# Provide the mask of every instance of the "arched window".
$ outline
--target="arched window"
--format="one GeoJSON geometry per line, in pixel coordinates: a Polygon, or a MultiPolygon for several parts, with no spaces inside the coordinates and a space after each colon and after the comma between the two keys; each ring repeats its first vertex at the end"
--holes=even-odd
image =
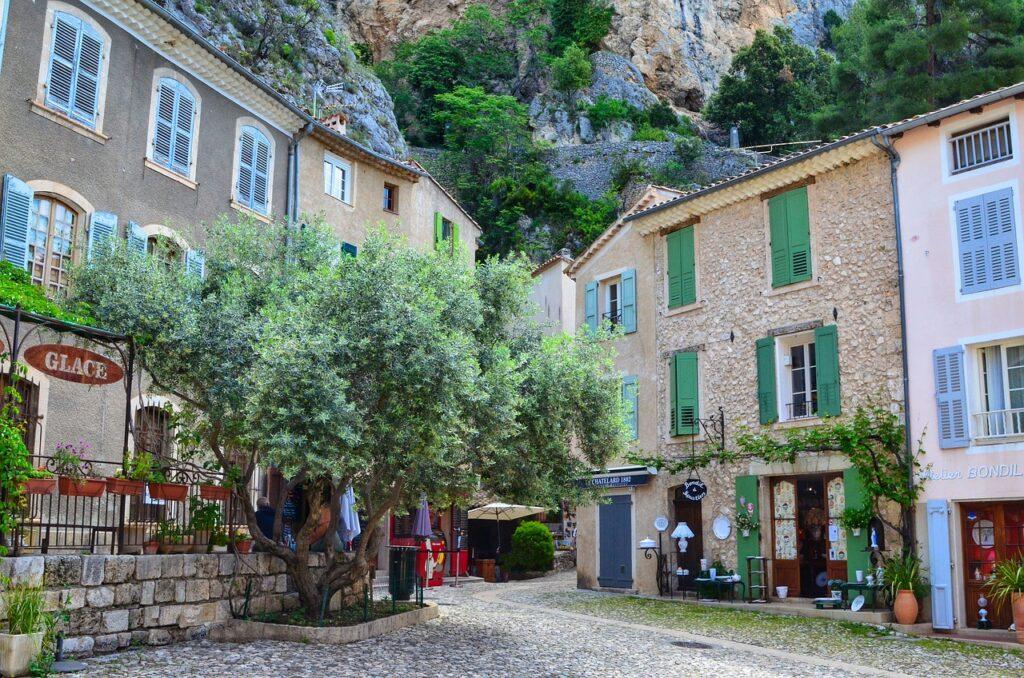
{"type": "Polygon", "coordinates": [[[76,210],[69,205],[55,198],[44,195],[37,195],[33,197],[28,246],[29,252],[29,267],[33,282],[41,285],[50,293],[58,293],[66,289],[69,270],[72,262],[80,216],[76,210]]]}
{"type": "Polygon", "coordinates": [[[238,144],[236,194],[237,203],[262,215],[269,214],[270,196],[270,180],[272,157],[272,144],[264,133],[252,125],[245,125],[240,128],[238,144]]]}
{"type": "Polygon", "coordinates": [[[147,239],[147,253],[151,256],[155,257],[166,265],[177,264],[181,264],[184,257],[184,251],[177,241],[167,236],[160,234],[150,234],[147,239]]]}
{"type": "Polygon", "coordinates": [[[155,93],[151,147],[151,159],[156,163],[186,177],[192,177],[193,153],[195,134],[197,127],[198,108],[195,96],[186,85],[170,77],[161,77],[158,82],[155,93]]]}

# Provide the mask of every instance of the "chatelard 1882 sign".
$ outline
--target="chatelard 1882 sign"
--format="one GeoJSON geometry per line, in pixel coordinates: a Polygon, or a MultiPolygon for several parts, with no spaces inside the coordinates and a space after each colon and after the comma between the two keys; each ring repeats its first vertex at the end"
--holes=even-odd
{"type": "Polygon", "coordinates": [[[67,381],[84,384],[101,385],[116,383],[123,378],[123,368],[103,355],[78,347],[58,344],[42,344],[28,348],[24,354],[25,361],[33,367],[50,376],[67,381]]]}

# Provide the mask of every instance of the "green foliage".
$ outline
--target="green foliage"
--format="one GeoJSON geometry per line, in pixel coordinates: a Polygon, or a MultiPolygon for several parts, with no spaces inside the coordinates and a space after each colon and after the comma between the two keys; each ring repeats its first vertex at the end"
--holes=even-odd
{"type": "Polygon", "coordinates": [[[551,19],[552,38],[550,47],[553,53],[560,54],[570,45],[575,43],[592,52],[598,48],[600,42],[610,30],[614,8],[605,0],[548,0],[548,9],[551,19]]]}
{"type": "MultiPolygon", "coordinates": [[[[336,48],[339,46],[339,41],[337,36],[333,28],[329,27],[325,27],[323,31],[324,37],[328,44],[336,48]]],[[[353,50],[355,53],[355,49],[353,46],[353,50]]]]}
{"type": "Polygon", "coordinates": [[[756,515],[745,510],[741,510],[737,512],[735,523],[738,530],[757,531],[760,525],[759,521],[756,515]]]}
{"type": "MultiPolygon", "coordinates": [[[[33,469],[29,461],[29,453],[22,436],[23,431],[18,412],[18,406],[21,401],[20,396],[12,386],[7,386],[0,394],[4,398],[0,408],[0,534],[11,534],[17,526],[17,521],[26,502],[22,482],[33,475],[33,469]]],[[[20,364],[15,374],[15,379],[22,377],[26,368],[20,364]]],[[[0,557],[6,556],[8,552],[7,545],[0,545],[0,557]]]]}
{"type": "Polygon", "coordinates": [[[551,81],[554,88],[572,98],[579,90],[584,89],[591,84],[593,75],[593,67],[584,50],[574,43],[564,50],[561,56],[553,59],[551,63],[551,81]]]}
{"type": "Polygon", "coordinates": [[[78,308],[65,309],[47,297],[42,287],[32,283],[30,274],[25,269],[16,267],[8,261],[0,261],[0,304],[19,308],[23,310],[69,322],[86,325],[94,324],[94,320],[84,309],[78,308]]]}
{"type": "Polygon", "coordinates": [[[358,63],[368,68],[373,66],[373,54],[369,45],[365,43],[354,43],[350,46],[356,58],[358,63]]]}
{"type": "Polygon", "coordinates": [[[874,515],[874,510],[870,505],[866,504],[859,507],[849,506],[845,508],[840,519],[840,524],[845,530],[864,529],[868,528],[874,515]]]}
{"type": "Polygon", "coordinates": [[[637,127],[632,136],[632,141],[643,141],[662,142],[667,141],[668,137],[664,129],[655,128],[646,122],[637,127]]]}
{"type": "Polygon", "coordinates": [[[834,44],[833,35],[836,29],[843,24],[843,18],[833,9],[829,9],[823,16],[822,22],[825,34],[821,46],[825,49],[833,50],[834,44]]]}
{"type": "Polygon", "coordinates": [[[752,44],[737,51],[727,73],[722,77],[718,88],[707,103],[705,117],[725,129],[734,124],[739,126],[744,145],[753,145],[812,139],[815,132],[812,116],[825,105],[829,95],[829,69],[833,60],[823,51],[814,51],[795,43],[791,29],[777,25],[773,32],[757,31],[752,44]]]}
{"type": "Polygon", "coordinates": [[[550,570],[553,564],[554,552],[554,543],[553,536],[549,529],[541,523],[536,521],[522,521],[513,533],[511,549],[502,563],[513,571],[520,572],[538,572],[550,570]]]}
{"type": "Polygon", "coordinates": [[[927,579],[923,577],[920,560],[914,551],[905,551],[899,555],[888,558],[883,565],[883,581],[890,591],[890,600],[895,600],[896,593],[901,590],[911,590],[918,599],[925,597],[929,591],[927,579]]]}
{"type": "Polygon", "coordinates": [[[1011,603],[1015,596],[1024,592],[1024,558],[1011,559],[996,562],[992,572],[986,584],[986,592],[997,605],[1001,606],[1011,603]]]}
{"type": "Polygon", "coordinates": [[[153,535],[154,539],[162,543],[169,544],[182,544],[186,535],[185,530],[172,520],[166,520],[158,523],[153,535]]]}
{"type": "Polygon", "coordinates": [[[44,630],[46,614],[43,609],[44,603],[44,594],[42,588],[29,586],[25,584],[11,585],[10,580],[5,580],[4,585],[3,597],[6,608],[8,634],[25,634],[36,633],[44,630]]]}
{"type": "Polygon", "coordinates": [[[115,473],[116,477],[121,477],[137,481],[147,481],[151,479],[153,475],[154,461],[152,454],[144,450],[136,450],[126,461],[124,469],[120,469],[115,473]]]}
{"type": "Polygon", "coordinates": [[[189,497],[189,506],[190,524],[194,531],[211,531],[219,527],[221,523],[221,510],[219,504],[215,502],[207,502],[196,496],[189,497]]]}
{"type": "Polygon", "coordinates": [[[624,101],[610,98],[606,95],[599,95],[592,104],[586,108],[586,115],[590,120],[595,130],[599,130],[616,121],[628,121],[634,119],[636,109],[624,101]]]}

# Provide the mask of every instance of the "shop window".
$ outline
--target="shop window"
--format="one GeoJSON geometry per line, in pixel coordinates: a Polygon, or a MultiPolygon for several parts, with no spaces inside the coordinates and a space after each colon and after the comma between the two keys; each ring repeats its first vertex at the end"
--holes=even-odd
{"type": "Polygon", "coordinates": [[[972,415],[975,438],[994,438],[1024,435],[1024,340],[1016,340],[1007,343],[980,348],[977,352],[977,388],[979,405],[972,415]]]}
{"type": "Polygon", "coordinates": [[[32,205],[28,246],[29,254],[29,268],[33,282],[42,286],[51,294],[58,294],[66,289],[73,256],[80,216],[71,206],[54,198],[45,196],[34,196],[32,205]]]}

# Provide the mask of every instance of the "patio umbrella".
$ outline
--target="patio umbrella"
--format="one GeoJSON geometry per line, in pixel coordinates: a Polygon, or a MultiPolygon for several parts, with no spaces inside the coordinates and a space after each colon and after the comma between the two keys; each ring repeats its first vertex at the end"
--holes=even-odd
{"type": "Polygon", "coordinates": [[[432,531],[428,506],[426,498],[423,498],[419,507],[416,511],[412,533],[414,537],[428,538],[432,536],[432,531]]]}
{"type": "Polygon", "coordinates": [[[361,527],[357,511],[355,507],[355,498],[353,488],[349,486],[340,501],[339,535],[343,542],[349,542],[355,539],[361,532],[361,527]]]}
{"type": "Polygon", "coordinates": [[[501,519],[514,520],[537,514],[545,511],[544,507],[516,505],[494,502],[483,506],[472,509],[468,512],[468,519],[483,519],[496,521],[498,538],[497,553],[500,553],[500,523],[501,519]]]}

